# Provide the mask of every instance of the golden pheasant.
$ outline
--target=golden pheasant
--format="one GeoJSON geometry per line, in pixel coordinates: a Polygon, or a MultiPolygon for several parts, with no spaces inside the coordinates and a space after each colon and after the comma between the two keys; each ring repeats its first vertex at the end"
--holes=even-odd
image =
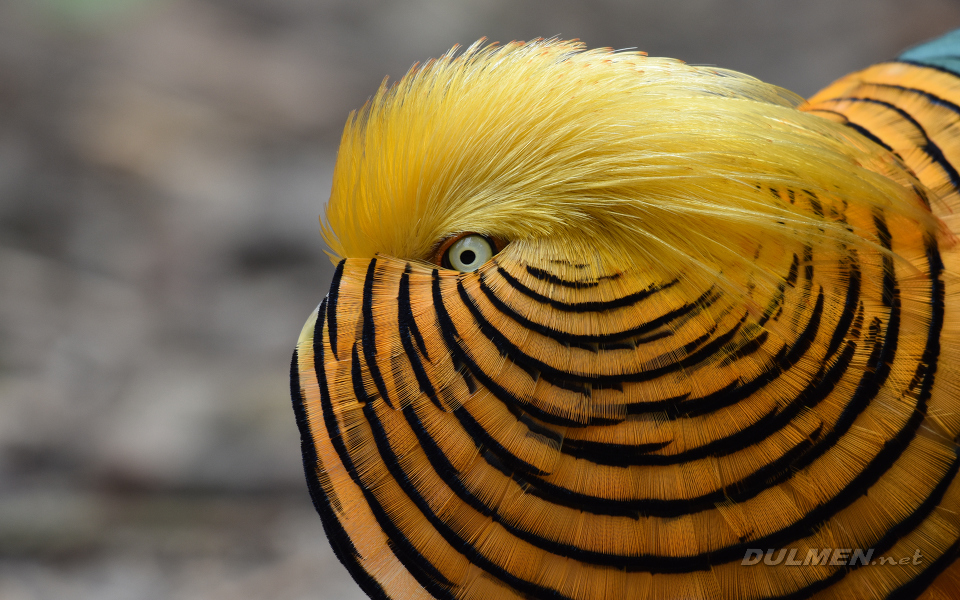
{"type": "Polygon", "coordinates": [[[639,599],[960,598],[960,413],[960,256],[954,233],[960,229],[960,58],[959,33],[835,82],[808,101],[739,73],[556,40],[472,46],[416,67],[349,117],[342,139],[323,231],[337,265],[329,293],[305,324],[293,357],[291,387],[310,493],[337,556],[369,596],[395,599],[639,599]]]}

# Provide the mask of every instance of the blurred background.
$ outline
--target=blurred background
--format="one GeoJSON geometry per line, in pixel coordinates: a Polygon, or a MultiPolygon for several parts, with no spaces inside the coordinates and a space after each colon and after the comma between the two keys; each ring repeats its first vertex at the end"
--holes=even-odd
{"type": "Polygon", "coordinates": [[[634,47],[659,55],[736,69],[807,95],[840,76],[960,25],[960,4],[955,0],[821,0],[794,2],[764,0],[576,1],[564,0],[0,0],[0,600],[137,599],[349,599],[362,597],[330,551],[306,491],[287,383],[289,357],[304,320],[325,293],[332,271],[317,230],[329,189],[340,130],[349,110],[362,104],[386,75],[396,79],[413,63],[483,36],[500,41],[546,36],[579,37],[591,46],[634,47]]]}

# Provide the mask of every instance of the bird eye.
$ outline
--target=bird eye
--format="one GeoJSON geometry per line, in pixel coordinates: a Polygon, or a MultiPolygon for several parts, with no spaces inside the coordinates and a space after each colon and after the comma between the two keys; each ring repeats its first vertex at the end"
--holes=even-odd
{"type": "Polygon", "coordinates": [[[476,270],[493,256],[493,245],[485,237],[478,234],[470,234],[457,239],[449,248],[443,257],[445,265],[462,272],[470,272],[476,270]]]}

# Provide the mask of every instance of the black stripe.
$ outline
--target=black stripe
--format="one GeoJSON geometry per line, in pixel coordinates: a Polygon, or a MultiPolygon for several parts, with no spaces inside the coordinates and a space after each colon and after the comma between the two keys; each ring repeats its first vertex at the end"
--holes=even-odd
{"type": "Polygon", "coordinates": [[[757,323],[758,326],[763,327],[769,319],[775,315],[779,316],[780,312],[782,312],[783,304],[785,300],[786,281],[782,281],[778,283],[776,291],[768,303],[767,307],[764,311],[757,323]]]}
{"type": "Polygon", "coordinates": [[[916,184],[911,184],[911,188],[921,199],[923,203],[925,208],[929,210],[931,206],[927,192],[916,184]]]}
{"type": "Polygon", "coordinates": [[[957,72],[942,66],[934,64],[930,64],[919,61],[904,59],[900,59],[893,61],[887,61],[890,63],[902,63],[938,71],[948,74],[954,77],[960,76],[957,72]]]}
{"type": "Polygon", "coordinates": [[[335,271],[327,297],[328,302],[327,307],[327,320],[329,344],[334,357],[339,360],[337,348],[337,307],[339,296],[339,288],[344,270],[345,258],[338,263],[335,271]]]}
{"type": "Polygon", "coordinates": [[[936,143],[930,138],[925,129],[913,116],[903,109],[891,103],[870,98],[847,97],[831,98],[830,102],[846,101],[867,103],[882,106],[895,112],[915,127],[926,141],[925,146],[918,148],[926,153],[931,159],[943,168],[954,188],[960,187],[960,175],[953,166],[936,143]]]}
{"type": "Polygon", "coordinates": [[[899,154],[895,152],[891,146],[890,146],[877,136],[863,126],[852,122],[848,119],[845,125],[853,129],[865,137],[876,143],[901,158],[899,154]]]}
{"type": "Polygon", "coordinates": [[[644,336],[635,338],[627,342],[617,342],[610,344],[598,344],[596,349],[605,351],[619,349],[633,349],[639,345],[645,344],[668,337],[674,336],[674,331],[667,329],[661,329],[660,331],[654,332],[644,336]]]}
{"type": "Polygon", "coordinates": [[[486,448],[493,452],[505,465],[514,470],[535,476],[545,476],[550,473],[541,470],[511,453],[504,447],[479,424],[471,413],[465,407],[461,406],[453,412],[463,428],[472,439],[478,448],[486,448]]]}
{"type": "Polygon", "coordinates": [[[440,410],[445,410],[437,396],[435,389],[416,352],[410,338],[411,332],[415,339],[422,339],[412,313],[409,283],[410,264],[408,264],[400,281],[398,295],[398,315],[399,337],[420,389],[440,410]]]}
{"type": "Polygon", "coordinates": [[[945,108],[956,114],[958,119],[960,119],[960,107],[955,103],[933,93],[922,89],[893,84],[869,81],[865,81],[860,84],[866,86],[872,86],[889,89],[893,89],[922,96],[931,103],[945,108]]]}
{"type": "Polygon", "coordinates": [[[873,142],[879,145],[885,149],[895,154],[899,158],[903,159],[895,150],[880,138],[865,127],[859,124],[850,121],[846,114],[833,110],[819,107],[810,110],[810,112],[822,112],[840,116],[844,119],[842,124],[856,131],[873,142]]]}
{"type": "MultiPolygon", "coordinates": [[[[892,257],[888,255],[883,255],[882,260],[883,268],[882,301],[884,306],[891,307],[897,294],[893,261],[892,257]]],[[[877,231],[877,235],[880,245],[887,250],[891,250],[892,237],[884,219],[876,213],[873,218],[877,231]]]]}
{"type": "Polygon", "coordinates": [[[953,564],[960,554],[960,539],[958,539],[939,557],[914,579],[894,590],[887,596],[887,600],[911,600],[919,597],[936,579],[939,575],[953,564]]]}
{"type": "Polygon", "coordinates": [[[776,377],[770,371],[780,372],[779,367],[763,374],[756,379],[743,385],[738,378],[720,389],[701,397],[689,398],[690,393],[654,401],[631,402],[624,405],[628,415],[645,414],[659,412],[663,418],[674,420],[706,413],[735,403],[753,393],[758,387],[753,387],[762,381],[762,385],[776,377]],[[767,375],[771,379],[763,379],[767,375]]]}
{"type": "Polygon", "coordinates": [[[910,516],[890,528],[887,532],[873,547],[878,555],[884,554],[905,536],[919,526],[940,503],[957,474],[960,467],[960,460],[955,456],[950,467],[929,495],[910,516]]]}
{"type": "MultiPolygon", "coordinates": [[[[546,281],[552,284],[575,289],[582,289],[595,287],[599,285],[599,281],[570,281],[564,280],[547,271],[530,266],[526,266],[526,271],[535,278],[546,281]]],[[[611,276],[612,279],[618,276],[611,276]]]]}
{"type": "Polygon", "coordinates": [[[411,301],[409,293],[409,275],[412,271],[411,265],[407,262],[400,284],[400,290],[398,295],[399,309],[399,325],[401,329],[401,337],[404,330],[414,335],[414,340],[422,356],[429,362],[430,360],[425,344],[424,340],[413,316],[411,301]]]}
{"type": "Polygon", "coordinates": [[[452,353],[450,354],[454,369],[461,377],[464,382],[467,386],[470,394],[475,394],[478,388],[469,369],[466,366],[458,355],[452,353]]]}
{"type": "Polygon", "coordinates": [[[785,279],[785,283],[791,287],[793,287],[797,281],[798,273],[799,261],[798,256],[794,253],[787,277],[785,279]]]}
{"type": "Polygon", "coordinates": [[[777,415],[776,406],[758,420],[728,437],[719,439],[683,452],[672,454],[650,454],[671,445],[672,441],[635,445],[565,439],[562,448],[562,452],[575,458],[587,460],[596,464],[612,466],[663,465],[686,463],[709,455],[723,456],[740,448],[735,448],[725,451],[739,440],[743,440],[748,446],[756,442],[755,432],[764,427],[777,415]],[[721,450],[718,454],[714,454],[714,450],[721,450]]]}
{"type": "MultiPolygon", "coordinates": [[[[783,310],[783,304],[786,298],[786,286],[794,287],[798,278],[799,267],[801,262],[805,263],[804,276],[803,299],[807,299],[812,286],[813,267],[810,263],[812,259],[812,247],[804,244],[803,251],[803,258],[801,259],[794,253],[788,273],[777,286],[777,290],[767,306],[757,324],[762,327],[771,318],[778,319],[783,310]]],[[[795,194],[791,188],[790,193],[792,199],[795,194]]],[[[809,197],[811,192],[804,190],[809,197]]]]}
{"type": "MultiPolygon", "coordinates": [[[[561,343],[575,347],[584,347],[588,344],[608,344],[641,336],[651,332],[697,308],[707,308],[722,296],[712,286],[694,301],[683,305],[660,316],[631,329],[607,334],[576,334],[559,331],[536,322],[520,314],[498,297],[486,282],[485,278],[481,276],[479,282],[480,289],[496,309],[525,328],[555,340],[561,343]]],[[[640,343],[648,342],[658,338],[636,341],[640,343]]]]}
{"type": "Polygon", "coordinates": [[[507,406],[508,411],[516,417],[518,421],[524,424],[531,432],[547,438],[555,442],[559,445],[563,444],[564,439],[563,435],[549,428],[538,423],[528,415],[519,409],[513,406],[507,406]]]}
{"type": "Polygon", "coordinates": [[[540,294],[523,284],[502,267],[497,264],[497,272],[502,277],[515,289],[521,293],[537,301],[548,305],[558,310],[569,312],[600,312],[630,306],[658,292],[675,285],[679,280],[675,279],[662,285],[654,285],[646,289],[609,301],[593,301],[574,303],[564,303],[540,294]]]}
{"type": "Polygon", "coordinates": [[[365,278],[363,290],[362,305],[362,320],[363,324],[361,340],[364,357],[369,374],[375,385],[380,396],[392,409],[396,407],[388,396],[386,386],[381,374],[377,360],[376,333],[375,323],[372,312],[373,290],[377,260],[375,258],[370,261],[365,278]]]}
{"type": "MultiPolygon", "coordinates": [[[[562,442],[561,452],[575,458],[587,460],[599,464],[613,466],[625,466],[651,464],[655,462],[646,462],[646,459],[655,459],[661,456],[649,454],[658,451],[670,445],[673,441],[658,442],[643,444],[630,444],[602,443],[576,439],[564,438],[562,442]]],[[[676,455],[669,455],[671,458],[676,455]]]]}
{"type": "MultiPolygon", "coordinates": [[[[822,205],[819,200],[817,194],[809,190],[804,189],[803,191],[807,196],[811,209],[817,217],[823,217],[824,215],[822,208],[822,205]]],[[[811,248],[807,245],[806,249],[808,252],[811,248]]],[[[804,259],[806,262],[807,258],[805,255],[804,259]]]]}
{"type": "Polygon", "coordinates": [[[842,313],[828,347],[824,360],[829,360],[840,346],[847,331],[850,327],[856,313],[857,306],[860,302],[861,280],[861,274],[858,256],[855,250],[850,250],[845,260],[847,264],[847,290],[842,313]]]}
{"type": "Polygon", "coordinates": [[[763,330],[759,335],[734,347],[722,361],[721,364],[725,365],[736,361],[751,355],[760,350],[769,337],[769,331],[763,330]]]}
{"type": "MultiPolygon", "coordinates": [[[[615,500],[585,495],[515,471],[507,473],[530,494],[552,503],[573,508],[589,514],[612,516],[672,518],[712,509],[716,503],[725,501],[742,502],[748,500],[768,488],[771,481],[778,482],[792,474],[791,463],[811,446],[812,442],[805,440],[773,462],[760,468],[739,481],[731,483],[725,488],[687,499],[666,500],[654,499],[615,500]]],[[[818,431],[811,434],[811,438],[819,436],[818,431]]]]}
{"type": "Polygon", "coordinates": [[[552,264],[560,264],[564,265],[569,266],[576,269],[583,269],[589,266],[588,264],[580,263],[574,263],[570,261],[566,260],[558,260],[555,259],[548,261],[552,264]]]}
{"type": "MultiPolygon", "coordinates": [[[[318,474],[319,462],[304,404],[305,399],[299,378],[298,352],[295,348],[291,362],[290,381],[292,404],[301,439],[301,449],[303,465],[309,494],[315,508],[320,517],[324,530],[337,557],[365,593],[375,600],[391,600],[380,584],[362,566],[359,561],[360,555],[336,514],[333,503],[338,503],[335,497],[329,498],[323,490],[318,474]]],[[[321,339],[327,299],[320,304],[314,332],[315,339],[321,339]]]]}
{"type": "MultiPolygon", "coordinates": [[[[805,245],[803,249],[803,255],[801,260],[805,266],[804,267],[804,277],[806,282],[812,282],[814,267],[812,263],[813,257],[813,248],[809,245],[805,245]]],[[[819,207],[819,203],[817,203],[817,213],[822,216],[822,211],[819,207]]]]}
{"type": "Polygon", "coordinates": [[[776,596],[768,596],[763,598],[763,600],[807,600],[816,593],[829,587],[842,579],[845,574],[844,570],[841,568],[836,570],[828,576],[805,587],[797,590],[793,592],[776,596]]]}

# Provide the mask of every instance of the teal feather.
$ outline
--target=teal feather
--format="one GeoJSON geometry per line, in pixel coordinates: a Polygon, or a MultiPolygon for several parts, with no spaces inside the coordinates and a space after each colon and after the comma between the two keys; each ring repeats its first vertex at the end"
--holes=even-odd
{"type": "Polygon", "coordinates": [[[960,76],[960,28],[931,41],[926,42],[905,51],[899,56],[898,60],[921,64],[947,70],[960,76]]]}

